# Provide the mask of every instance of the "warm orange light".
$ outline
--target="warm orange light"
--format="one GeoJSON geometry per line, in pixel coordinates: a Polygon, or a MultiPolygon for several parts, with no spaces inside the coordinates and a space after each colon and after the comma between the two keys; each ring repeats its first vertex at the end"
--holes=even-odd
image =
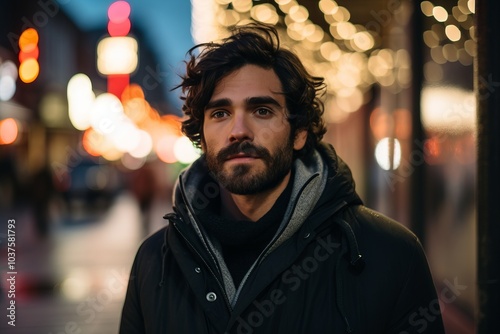
{"type": "Polygon", "coordinates": [[[91,155],[96,157],[101,155],[102,154],[101,147],[104,142],[104,137],[100,134],[91,128],[90,128],[86,130],[85,131],[82,138],[82,145],[85,150],[91,155]]]}
{"type": "Polygon", "coordinates": [[[412,124],[411,114],[409,110],[404,108],[400,108],[395,110],[393,115],[395,124],[396,126],[395,130],[395,134],[396,138],[403,139],[410,139],[411,134],[412,130],[411,126],[412,124]]]}
{"type": "Polygon", "coordinates": [[[152,109],[149,104],[145,99],[144,92],[140,85],[134,83],[127,86],[122,93],[121,98],[124,108],[125,114],[137,125],[142,128],[146,127],[146,122],[148,122],[152,119],[153,113],[152,109]]]}
{"type": "Polygon", "coordinates": [[[433,165],[438,163],[440,159],[441,155],[441,144],[437,138],[432,137],[424,142],[424,151],[425,155],[424,156],[425,160],[429,165],[433,165]]]}
{"type": "Polygon", "coordinates": [[[37,59],[38,59],[39,54],[39,50],[38,46],[34,45],[34,47],[30,48],[29,47],[29,52],[27,49],[19,52],[19,60],[21,64],[23,62],[30,58],[37,59]]]}
{"type": "Polygon", "coordinates": [[[39,65],[36,59],[30,58],[20,64],[19,71],[19,76],[21,80],[25,83],[30,83],[34,81],[37,77],[39,73],[39,65]]]}
{"type": "Polygon", "coordinates": [[[138,97],[128,100],[123,103],[125,115],[127,115],[136,125],[140,126],[148,119],[150,107],[147,101],[143,98],[138,97]]]}
{"type": "Polygon", "coordinates": [[[370,116],[370,127],[375,139],[379,140],[389,135],[391,130],[393,126],[393,119],[386,111],[379,107],[376,107],[372,112],[370,116]]]}
{"type": "Polygon", "coordinates": [[[140,98],[144,99],[145,97],[144,92],[140,85],[133,83],[126,87],[122,93],[121,98],[122,102],[125,102],[132,99],[136,98],[140,98]]]}
{"type": "Polygon", "coordinates": [[[160,120],[160,115],[158,111],[154,108],[150,107],[148,111],[148,116],[150,121],[155,122],[159,122],[160,120]]]}
{"type": "Polygon", "coordinates": [[[161,117],[161,122],[166,125],[167,130],[169,134],[172,134],[176,136],[180,136],[182,135],[181,130],[181,118],[175,115],[164,115],[162,116],[161,117]]]}
{"type": "Polygon", "coordinates": [[[0,122],[0,145],[5,145],[12,144],[16,140],[18,136],[19,130],[17,123],[13,118],[8,118],[1,121],[0,122]]]}
{"type": "Polygon", "coordinates": [[[39,49],[37,45],[39,40],[38,32],[33,28],[29,28],[24,30],[19,39],[18,43],[20,48],[19,57],[20,64],[19,69],[19,76],[21,80],[26,83],[30,83],[34,81],[38,76],[39,72],[39,65],[37,60],[39,55],[39,49]]]}
{"type": "Polygon", "coordinates": [[[20,50],[26,52],[30,52],[31,49],[37,45],[39,38],[37,31],[33,28],[28,28],[22,33],[19,39],[19,44],[20,50]]]}

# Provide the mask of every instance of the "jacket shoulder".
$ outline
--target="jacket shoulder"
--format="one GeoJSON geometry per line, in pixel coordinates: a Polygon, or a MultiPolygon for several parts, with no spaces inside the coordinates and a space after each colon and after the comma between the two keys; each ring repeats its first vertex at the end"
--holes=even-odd
{"type": "Polygon", "coordinates": [[[427,265],[423,248],[419,240],[413,232],[400,223],[376,211],[362,205],[359,205],[348,208],[347,219],[352,229],[358,244],[359,251],[363,258],[366,265],[365,271],[375,270],[374,276],[382,274],[382,272],[401,275],[406,275],[410,272],[415,269],[415,266],[424,267],[427,265]]]}
{"type": "Polygon", "coordinates": [[[350,208],[350,212],[355,219],[350,223],[355,233],[357,238],[368,238],[373,242],[378,244],[383,243],[388,243],[394,246],[400,245],[402,247],[406,246],[411,248],[415,246],[420,246],[420,242],[415,234],[410,229],[398,222],[388,217],[381,213],[362,205],[358,205],[350,208]]]}
{"type": "MultiPolygon", "coordinates": [[[[415,324],[422,309],[427,309],[438,301],[431,273],[423,247],[415,234],[402,224],[372,209],[360,205],[349,207],[346,219],[350,216],[349,222],[356,237],[360,252],[365,261],[364,271],[357,277],[351,277],[346,283],[364,287],[359,295],[372,310],[376,309],[380,311],[374,313],[379,318],[384,320],[388,333],[415,333],[415,324]]],[[[424,333],[444,333],[440,315],[436,314],[434,321],[426,322],[427,329],[424,333]]],[[[356,312],[356,304],[349,306],[352,312],[356,312]]],[[[419,328],[419,332],[424,332],[424,328],[419,328]]]]}
{"type": "Polygon", "coordinates": [[[169,226],[165,226],[146,238],[142,243],[139,249],[143,249],[145,251],[156,249],[162,246],[164,242],[165,236],[166,231],[168,230],[169,226]]]}
{"type": "Polygon", "coordinates": [[[158,263],[158,262],[162,255],[163,249],[165,246],[165,234],[169,227],[167,226],[155,232],[144,240],[142,242],[137,251],[134,262],[134,267],[150,266],[150,265],[158,263]]]}

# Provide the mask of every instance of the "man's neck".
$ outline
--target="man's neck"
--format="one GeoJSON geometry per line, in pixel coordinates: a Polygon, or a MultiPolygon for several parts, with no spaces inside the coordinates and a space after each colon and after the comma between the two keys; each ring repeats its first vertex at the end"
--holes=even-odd
{"type": "Polygon", "coordinates": [[[221,187],[221,212],[222,216],[232,219],[257,221],[267,213],[273,206],[278,198],[286,187],[289,181],[291,173],[289,172],[278,186],[272,189],[257,194],[247,195],[239,195],[231,193],[221,187]]]}

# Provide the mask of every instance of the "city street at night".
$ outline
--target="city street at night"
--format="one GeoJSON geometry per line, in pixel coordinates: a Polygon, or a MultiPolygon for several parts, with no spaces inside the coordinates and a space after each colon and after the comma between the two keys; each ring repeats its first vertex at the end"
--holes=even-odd
{"type": "Polygon", "coordinates": [[[0,334],[255,333],[367,333],[500,334],[500,146],[500,22],[499,0],[15,0],[0,3],[0,319],[0,334]],[[322,244],[328,240],[327,255],[312,243],[322,244]],[[170,224],[163,238],[152,234],[170,224]]]}

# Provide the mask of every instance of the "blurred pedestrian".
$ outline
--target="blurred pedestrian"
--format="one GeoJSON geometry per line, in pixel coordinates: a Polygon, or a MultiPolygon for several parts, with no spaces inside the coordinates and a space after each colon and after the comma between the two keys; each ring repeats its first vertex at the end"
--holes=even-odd
{"type": "Polygon", "coordinates": [[[321,141],[326,129],[322,119],[323,107],[320,97],[325,88],[322,78],[310,76],[296,55],[280,46],[277,31],[261,24],[235,28],[231,36],[218,43],[201,44],[191,50],[182,84],[185,119],[182,130],[204,154],[180,175],[174,195],[174,212],[166,215],[169,225],[146,240],[139,249],[132,270],[122,315],[120,333],[444,333],[437,296],[422,247],[415,235],[398,223],[364,206],[356,193],[349,168],[336,154],[333,147],[321,141]],[[198,46],[202,51],[195,57],[198,46]]]}
{"type": "Polygon", "coordinates": [[[137,201],[140,209],[142,230],[144,237],[150,233],[151,219],[151,209],[155,194],[155,177],[150,165],[145,165],[137,170],[130,172],[129,179],[129,188],[137,201]]]}
{"type": "Polygon", "coordinates": [[[44,238],[48,236],[50,231],[50,208],[55,190],[53,179],[52,172],[49,166],[45,165],[40,168],[33,174],[29,184],[29,193],[31,197],[31,204],[33,211],[33,217],[35,225],[35,231],[40,238],[44,238]]]}

